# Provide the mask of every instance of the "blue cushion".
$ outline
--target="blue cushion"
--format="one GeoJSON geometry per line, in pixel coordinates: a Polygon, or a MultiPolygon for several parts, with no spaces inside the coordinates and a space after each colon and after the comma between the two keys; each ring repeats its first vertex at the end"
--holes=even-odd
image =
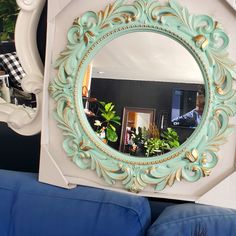
{"type": "Polygon", "coordinates": [[[52,186],[38,182],[36,174],[0,170],[0,187],[7,188],[14,192],[13,199],[9,198],[0,191],[0,196],[1,202],[9,201],[12,205],[12,209],[5,209],[0,205],[0,222],[4,219],[6,211],[9,222],[5,222],[5,230],[3,225],[0,225],[5,231],[0,231],[0,235],[6,236],[6,229],[9,229],[9,236],[87,236],[91,235],[114,236],[123,235],[132,236],[145,235],[146,231],[150,224],[151,217],[149,204],[146,198],[105,190],[82,186],[69,190],[52,186]]]}
{"type": "Polygon", "coordinates": [[[13,205],[14,193],[11,189],[4,187],[0,186],[0,235],[3,236],[7,236],[9,224],[10,224],[11,212],[11,206],[13,205]]]}
{"type": "Polygon", "coordinates": [[[6,171],[4,170],[0,170],[0,235],[3,236],[7,236],[10,224],[12,208],[17,197],[17,193],[18,189],[22,182],[26,181],[29,177],[35,177],[35,175],[33,174],[27,174],[25,175],[24,173],[20,174],[20,179],[18,174],[16,174],[17,172],[6,171]]]}
{"type": "Polygon", "coordinates": [[[200,235],[203,236],[225,236],[236,235],[236,211],[231,209],[227,209],[218,207],[203,205],[195,204],[183,204],[167,207],[163,212],[157,219],[153,225],[149,229],[147,235],[150,236],[196,236],[200,235]]]}

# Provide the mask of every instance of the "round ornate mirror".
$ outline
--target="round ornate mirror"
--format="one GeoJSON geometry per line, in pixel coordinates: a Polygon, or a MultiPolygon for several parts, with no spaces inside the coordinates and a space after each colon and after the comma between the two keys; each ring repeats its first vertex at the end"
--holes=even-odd
{"type": "MultiPolygon", "coordinates": [[[[63,148],[76,165],[82,169],[92,169],[109,184],[113,184],[117,181],[121,181],[125,189],[135,192],[141,191],[148,185],[154,185],[155,190],[163,190],[166,185],[172,186],[175,181],[184,179],[191,182],[198,181],[201,177],[210,175],[211,170],[217,163],[217,147],[224,142],[225,138],[232,129],[229,123],[229,117],[234,115],[236,111],[235,102],[235,92],[232,88],[232,80],[235,73],[231,61],[227,58],[226,49],[228,45],[228,37],[215,21],[210,17],[201,15],[197,16],[190,15],[186,9],[181,7],[176,1],[172,0],[165,4],[150,0],[137,0],[130,4],[119,1],[108,5],[104,10],[97,13],[89,11],[75,20],[68,33],[68,41],[67,48],[61,54],[56,63],[59,72],[50,85],[51,95],[57,102],[56,115],[58,126],[62,129],[64,137],[63,148]],[[196,77],[203,78],[202,82],[198,82],[195,87],[173,87],[168,117],[173,111],[174,115],[169,120],[173,128],[188,129],[194,131],[179,145],[175,145],[177,140],[173,140],[176,134],[166,123],[166,111],[160,112],[157,107],[137,107],[136,113],[131,109],[130,104],[121,106],[127,110],[123,130],[127,131],[127,124],[138,123],[137,127],[128,126],[128,130],[132,128],[141,129],[146,127],[141,119],[135,117],[137,113],[150,114],[141,118],[153,124],[155,110],[159,112],[158,128],[162,130],[166,129],[159,138],[159,142],[165,141],[169,142],[168,151],[155,151],[153,156],[150,149],[145,150],[145,154],[138,158],[134,156],[117,151],[110,147],[104,139],[104,130],[110,133],[110,139],[118,139],[111,130],[116,131],[116,127],[103,128],[96,119],[92,123],[103,129],[96,133],[89,123],[85,113],[93,114],[87,102],[91,103],[99,99],[99,109],[103,114],[103,118],[114,118],[117,125],[123,121],[114,114],[114,102],[91,96],[89,87],[90,79],[86,82],[85,74],[92,74],[88,68],[93,59],[96,60],[96,54],[113,40],[125,35],[131,35],[138,32],[144,32],[166,38],[174,44],[180,44],[179,48],[192,54],[189,61],[193,61],[199,73],[196,77]],[[184,116],[179,112],[182,96],[190,97],[198,108],[200,103],[204,103],[204,111],[198,125],[186,124],[176,120],[176,116],[184,116]],[[185,90],[196,92],[191,95],[185,95],[185,90]],[[174,145],[170,146],[170,141],[173,141],[174,145]]],[[[92,79],[91,85],[98,82],[101,78],[92,79]]],[[[168,70],[163,70],[164,75],[174,67],[169,65],[168,70]]],[[[180,70],[180,76],[188,69],[180,70]]],[[[165,83],[162,81],[150,81],[154,83],[165,83]]],[[[154,126],[153,133],[158,133],[154,126]]],[[[163,95],[161,99],[168,99],[163,95]]],[[[147,129],[153,128],[149,124],[147,129]]],[[[145,145],[151,140],[147,139],[145,145]]],[[[104,72],[98,68],[98,72],[104,72]]],[[[153,150],[159,150],[156,146],[153,150]]],[[[173,54],[172,59],[177,57],[173,54]]],[[[194,85],[189,83],[185,86],[194,85]]],[[[124,80],[130,82],[135,80],[124,80]]]]}
{"type": "Polygon", "coordinates": [[[154,156],[164,154],[177,147],[190,137],[193,132],[200,122],[204,106],[204,81],[200,68],[190,53],[181,45],[172,39],[160,34],[148,32],[135,32],[115,39],[103,47],[93,59],[89,66],[84,78],[82,95],[84,100],[85,112],[91,126],[97,135],[106,143],[115,149],[133,156],[154,156]],[[110,103],[114,104],[109,108],[110,103]],[[181,61],[179,58],[181,54],[181,61]]]}

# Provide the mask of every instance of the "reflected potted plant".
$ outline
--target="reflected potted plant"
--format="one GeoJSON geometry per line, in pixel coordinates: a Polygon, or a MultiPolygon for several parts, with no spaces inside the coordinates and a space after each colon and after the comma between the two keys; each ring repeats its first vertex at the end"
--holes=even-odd
{"type": "Polygon", "coordinates": [[[133,144],[129,151],[130,155],[137,156],[145,156],[149,157],[159,155],[161,155],[177,147],[180,145],[179,140],[178,134],[177,133],[174,129],[170,128],[168,128],[160,134],[159,130],[155,124],[153,124],[149,127],[148,131],[144,126],[144,128],[138,127],[138,132],[134,131],[132,135],[132,140],[133,144]]]}
{"type": "Polygon", "coordinates": [[[145,137],[144,134],[146,132],[146,128],[144,127],[145,128],[138,127],[137,131],[135,128],[131,129],[131,138],[132,144],[129,148],[129,151],[130,155],[137,156],[143,156],[145,155],[144,148],[145,137]]]}
{"type": "Polygon", "coordinates": [[[171,128],[167,128],[167,130],[163,131],[158,139],[157,137],[148,139],[147,140],[144,145],[146,150],[146,156],[148,157],[150,156],[161,155],[171,150],[180,146],[179,139],[177,132],[175,130],[171,128]]]}
{"type": "Polygon", "coordinates": [[[119,127],[121,124],[120,120],[120,116],[117,115],[115,109],[115,105],[111,102],[107,103],[100,101],[98,101],[99,107],[97,117],[99,117],[95,120],[94,125],[96,128],[96,130],[95,130],[98,136],[102,139],[104,143],[112,142],[116,142],[118,139],[116,128],[117,124],[119,127]]]}

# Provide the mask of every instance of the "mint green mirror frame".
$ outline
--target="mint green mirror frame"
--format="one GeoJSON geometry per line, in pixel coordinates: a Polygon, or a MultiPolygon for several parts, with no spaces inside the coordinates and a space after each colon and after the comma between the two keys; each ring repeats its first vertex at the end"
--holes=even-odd
{"type": "Polygon", "coordinates": [[[140,192],[148,185],[152,185],[155,191],[162,191],[167,185],[172,186],[174,182],[184,180],[194,182],[203,177],[208,176],[218,160],[217,153],[219,146],[225,143],[227,135],[232,131],[232,127],[229,123],[229,117],[236,114],[236,99],[235,92],[232,88],[233,80],[235,76],[234,63],[228,58],[227,49],[229,41],[228,37],[217,23],[211,17],[204,15],[191,15],[186,8],[181,7],[175,0],[171,0],[164,5],[154,0],[137,0],[128,5],[125,1],[118,0],[114,4],[110,4],[103,10],[97,13],[89,11],[76,19],[68,32],[68,41],[66,49],[62,52],[56,62],[57,74],[49,86],[49,90],[52,97],[56,102],[55,118],[64,136],[63,147],[68,157],[81,169],[93,169],[99,177],[104,179],[107,184],[112,185],[119,181],[130,192],[140,192]],[[179,147],[163,155],[149,158],[145,157],[141,158],[132,157],[119,152],[111,148],[100,140],[90,126],[83,110],[82,95],[82,83],[87,66],[99,50],[110,41],[122,35],[134,32],[152,32],[164,35],[177,41],[191,53],[200,67],[204,79],[206,94],[206,103],[201,123],[188,140],[179,147]]]}

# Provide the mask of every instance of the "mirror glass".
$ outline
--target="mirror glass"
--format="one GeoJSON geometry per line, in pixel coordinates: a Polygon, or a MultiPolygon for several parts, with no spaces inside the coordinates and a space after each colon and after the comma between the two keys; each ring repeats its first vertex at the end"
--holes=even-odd
{"type": "Polygon", "coordinates": [[[36,111],[37,104],[35,95],[31,93],[25,92],[22,87],[22,80],[26,75],[18,57],[16,51],[14,39],[14,33],[17,16],[19,12],[19,8],[17,5],[16,1],[1,1],[0,6],[0,13],[1,17],[0,22],[0,104],[11,104],[13,106],[27,110],[29,115],[34,115],[36,111]]]}
{"type": "Polygon", "coordinates": [[[95,56],[88,67],[84,77],[82,93],[84,108],[88,121],[95,132],[101,139],[102,141],[115,149],[128,155],[148,157],[160,155],[170,151],[179,146],[187,140],[201,121],[204,105],[204,82],[202,74],[198,65],[193,57],[182,45],[166,36],[160,34],[148,32],[137,32],[125,35],[118,38],[105,45],[95,56]]]}

